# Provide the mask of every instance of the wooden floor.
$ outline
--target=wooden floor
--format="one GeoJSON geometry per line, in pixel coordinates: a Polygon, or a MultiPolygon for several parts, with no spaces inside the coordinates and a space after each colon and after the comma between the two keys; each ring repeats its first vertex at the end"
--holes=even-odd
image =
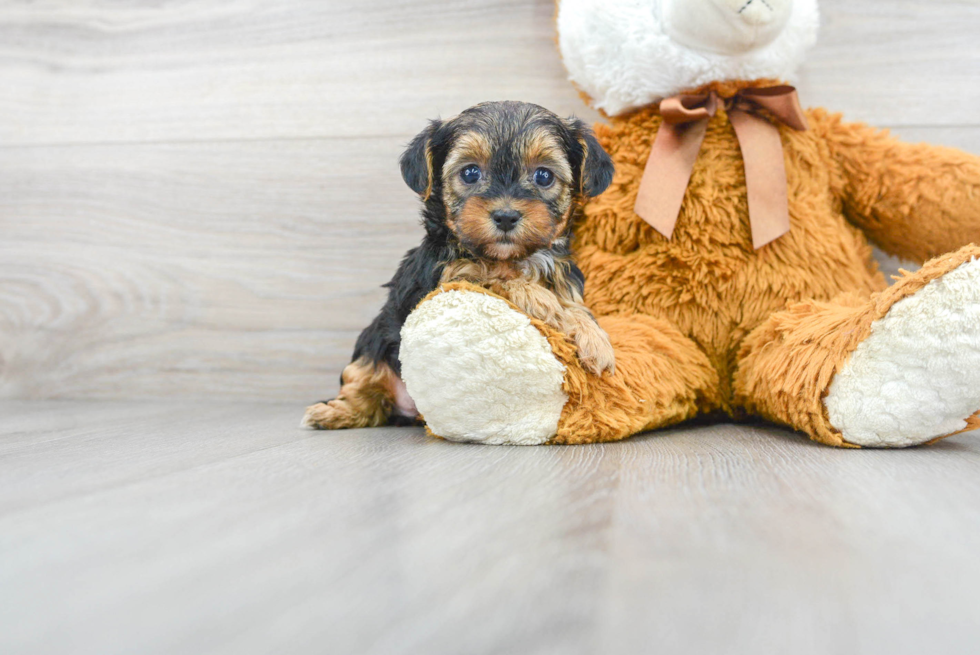
{"type": "Polygon", "coordinates": [[[277,405],[6,401],[0,412],[0,653],[350,653],[446,655],[496,653],[977,653],[980,633],[980,437],[960,435],[932,447],[905,451],[834,451],[773,427],[710,425],[645,435],[623,443],[580,447],[490,447],[453,444],[426,438],[418,428],[315,433],[296,428],[302,407],[277,405]]]}

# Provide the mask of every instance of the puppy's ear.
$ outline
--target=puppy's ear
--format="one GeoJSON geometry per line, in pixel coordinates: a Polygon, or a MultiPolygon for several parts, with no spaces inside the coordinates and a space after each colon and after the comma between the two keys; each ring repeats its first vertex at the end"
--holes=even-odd
{"type": "Polygon", "coordinates": [[[414,138],[400,158],[400,166],[403,178],[406,183],[413,191],[422,196],[422,200],[427,200],[431,194],[435,172],[433,168],[432,139],[443,123],[438,120],[433,120],[425,129],[414,138]]]}
{"type": "Polygon", "coordinates": [[[599,143],[590,127],[578,118],[568,118],[566,124],[572,137],[581,147],[579,177],[580,192],[584,195],[591,197],[597,196],[604,192],[611,182],[614,174],[614,166],[612,160],[599,143]]]}

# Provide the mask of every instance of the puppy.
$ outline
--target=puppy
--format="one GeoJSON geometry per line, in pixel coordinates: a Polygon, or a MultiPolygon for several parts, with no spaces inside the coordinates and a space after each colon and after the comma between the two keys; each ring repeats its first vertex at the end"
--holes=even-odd
{"type": "Polygon", "coordinates": [[[422,221],[426,234],[420,246],[407,252],[388,288],[388,299],[380,313],[358,338],[351,363],[343,370],[338,397],[308,407],[302,425],[322,429],[353,428],[415,422],[418,413],[400,378],[399,350],[401,325],[423,297],[443,283],[466,279],[508,299],[525,312],[564,332],[575,342],[582,365],[596,375],[614,371],[614,355],[608,337],[582,302],[585,278],[572,260],[569,248],[572,226],[584,199],[602,193],[612,181],[613,163],[584,122],[573,118],[564,120],[539,106],[517,102],[492,102],[474,106],[449,121],[434,121],[410,143],[400,162],[403,179],[423,199],[422,221]]]}

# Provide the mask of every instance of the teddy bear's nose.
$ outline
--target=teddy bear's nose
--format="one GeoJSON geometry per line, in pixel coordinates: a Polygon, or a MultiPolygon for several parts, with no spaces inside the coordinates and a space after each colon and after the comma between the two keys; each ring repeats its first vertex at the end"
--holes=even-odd
{"type": "Polygon", "coordinates": [[[776,12],[773,3],[783,0],[727,0],[726,3],[737,12],[740,18],[745,22],[751,25],[766,25],[772,22],[775,18],[776,12]]]}

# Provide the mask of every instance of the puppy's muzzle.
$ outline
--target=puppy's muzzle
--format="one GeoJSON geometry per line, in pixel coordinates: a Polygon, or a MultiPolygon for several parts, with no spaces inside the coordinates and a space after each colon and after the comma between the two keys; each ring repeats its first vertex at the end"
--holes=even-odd
{"type": "Polygon", "coordinates": [[[490,212],[490,216],[496,227],[501,231],[505,233],[512,231],[522,219],[522,215],[519,211],[512,209],[499,209],[490,212]]]}

